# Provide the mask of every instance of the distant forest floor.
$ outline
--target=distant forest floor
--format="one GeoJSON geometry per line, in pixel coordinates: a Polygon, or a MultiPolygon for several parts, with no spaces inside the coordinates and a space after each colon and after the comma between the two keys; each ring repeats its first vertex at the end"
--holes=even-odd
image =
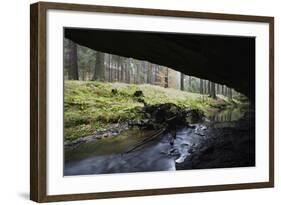
{"type": "Polygon", "coordinates": [[[207,118],[209,114],[217,110],[238,106],[242,103],[236,99],[229,99],[219,94],[215,100],[206,95],[157,86],[146,84],[135,85],[137,84],[113,83],[109,83],[93,81],[65,81],[64,94],[64,136],[67,141],[71,141],[86,136],[91,135],[100,130],[106,129],[113,125],[121,124],[130,120],[136,121],[143,119],[140,111],[144,105],[144,102],[150,105],[168,103],[172,103],[182,108],[186,108],[197,109],[202,111],[207,118]],[[134,95],[136,91],[142,91],[141,101],[134,95]]]}

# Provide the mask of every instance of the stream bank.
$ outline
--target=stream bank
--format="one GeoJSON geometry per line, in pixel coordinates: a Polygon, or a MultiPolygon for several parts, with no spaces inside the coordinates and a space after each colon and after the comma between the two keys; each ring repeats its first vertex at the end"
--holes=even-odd
{"type": "Polygon", "coordinates": [[[155,139],[142,144],[149,137],[156,134],[157,130],[153,129],[140,129],[136,127],[131,127],[120,133],[111,137],[104,137],[100,139],[90,140],[73,147],[65,149],[65,164],[64,175],[102,174],[111,173],[123,173],[153,171],[164,171],[193,169],[210,168],[251,166],[255,166],[255,152],[254,113],[246,109],[242,110],[229,110],[217,111],[213,116],[198,123],[190,123],[184,126],[177,126],[173,133],[166,129],[156,135],[155,139]],[[141,146],[136,147],[139,143],[141,146]]]}

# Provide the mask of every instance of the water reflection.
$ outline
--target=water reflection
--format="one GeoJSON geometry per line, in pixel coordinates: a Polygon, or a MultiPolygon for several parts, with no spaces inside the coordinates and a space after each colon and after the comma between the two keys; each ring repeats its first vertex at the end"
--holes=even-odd
{"type": "Polygon", "coordinates": [[[93,140],[89,142],[81,144],[76,148],[75,149],[69,148],[71,149],[65,148],[65,161],[66,163],[70,161],[77,161],[93,156],[97,156],[114,154],[118,154],[126,152],[129,149],[140,142],[148,136],[153,134],[156,131],[148,131],[150,130],[140,132],[138,129],[132,129],[124,131],[119,134],[121,135],[111,137],[93,140]]]}
{"type": "Polygon", "coordinates": [[[235,108],[231,109],[227,109],[220,111],[212,112],[208,117],[209,120],[213,122],[230,122],[237,121],[242,118],[245,112],[240,108],[235,108]]]}
{"type": "Polygon", "coordinates": [[[122,173],[156,171],[170,171],[175,170],[175,159],[167,154],[171,147],[168,133],[165,134],[158,139],[144,145],[139,149],[132,151],[134,152],[125,153],[145,138],[151,131],[129,130],[121,135],[110,138],[96,140],[84,144],[73,150],[68,150],[66,153],[66,159],[64,169],[64,175],[67,176],[74,175],[120,173],[122,173]]]}

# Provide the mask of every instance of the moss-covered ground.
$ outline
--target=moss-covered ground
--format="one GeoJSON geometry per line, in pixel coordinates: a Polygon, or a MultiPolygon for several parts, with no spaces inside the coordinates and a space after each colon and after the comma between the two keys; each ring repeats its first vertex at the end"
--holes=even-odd
{"type": "Polygon", "coordinates": [[[184,108],[192,108],[202,110],[206,116],[215,109],[221,109],[228,106],[235,106],[238,102],[233,100],[229,100],[223,96],[218,95],[216,100],[208,97],[209,96],[174,89],[145,84],[140,85],[119,83],[108,83],[92,81],[65,81],[64,96],[64,135],[66,140],[72,140],[89,135],[98,130],[107,128],[110,124],[132,120],[140,119],[142,116],[139,112],[144,105],[136,100],[137,99],[133,96],[136,90],[141,90],[145,96],[143,98],[146,103],[150,104],[173,103],[184,108]],[[113,93],[111,89],[116,89],[118,93],[113,93]]]}

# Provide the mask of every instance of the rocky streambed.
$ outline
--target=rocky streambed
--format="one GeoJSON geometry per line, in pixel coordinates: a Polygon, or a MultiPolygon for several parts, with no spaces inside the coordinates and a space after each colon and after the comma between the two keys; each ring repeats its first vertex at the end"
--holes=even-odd
{"type": "Polygon", "coordinates": [[[232,109],[220,111],[206,119],[198,110],[182,109],[172,104],[164,104],[162,105],[144,106],[143,113],[146,116],[140,121],[128,122],[124,124],[122,129],[118,126],[110,128],[112,130],[105,130],[95,135],[84,138],[70,144],[65,144],[65,158],[64,175],[68,176],[73,175],[101,174],[114,173],[144,172],[149,171],[163,171],[226,167],[249,166],[255,166],[255,151],[254,114],[246,109],[238,114],[232,109]]]}

